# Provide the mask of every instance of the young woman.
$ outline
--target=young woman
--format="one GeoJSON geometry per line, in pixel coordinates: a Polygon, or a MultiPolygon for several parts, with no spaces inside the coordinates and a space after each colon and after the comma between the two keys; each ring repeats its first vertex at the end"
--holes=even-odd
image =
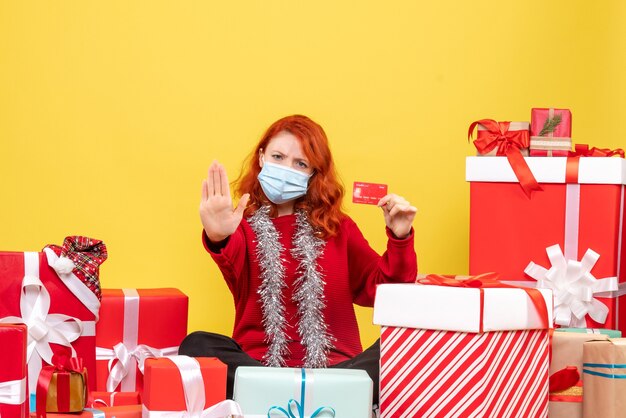
{"type": "Polygon", "coordinates": [[[179,353],[195,356],[215,356],[228,365],[228,396],[231,398],[235,371],[238,366],[336,367],[365,369],[374,381],[374,403],[378,401],[379,342],[363,352],[353,304],[373,307],[376,285],[380,283],[413,282],[418,274],[412,225],[417,210],[399,195],[388,194],[377,203],[382,210],[388,238],[387,249],[381,257],[370,247],[355,223],[341,209],[344,191],[338,180],[326,136],[321,126],[305,116],[295,115],[278,120],[270,126],[255,148],[236,184],[235,191],[241,198],[234,208],[224,166],[214,161],[203,183],[200,216],[204,228],[203,244],[219,267],[234,298],[236,314],[232,338],[205,332],[193,332],[182,343],[179,353]]]}

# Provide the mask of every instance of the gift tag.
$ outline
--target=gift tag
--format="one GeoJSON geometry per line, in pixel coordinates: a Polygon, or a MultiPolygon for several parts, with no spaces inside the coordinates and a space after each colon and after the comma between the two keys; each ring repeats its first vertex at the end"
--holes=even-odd
{"type": "Polygon", "coordinates": [[[371,204],[376,205],[382,197],[384,197],[387,193],[388,186],[385,184],[381,184],[361,182],[354,182],[353,191],[353,203],[367,204],[371,204]]]}

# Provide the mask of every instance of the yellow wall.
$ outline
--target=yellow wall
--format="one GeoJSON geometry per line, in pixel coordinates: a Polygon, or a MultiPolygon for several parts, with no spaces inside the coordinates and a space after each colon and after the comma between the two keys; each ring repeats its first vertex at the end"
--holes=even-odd
{"type": "MultiPolygon", "coordinates": [[[[619,0],[592,2],[560,0],[490,1],[242,1],[66,1],[40,2],[0,1],[0,248],[4,250],[37,250],[47,243],[61,243],[66,234],[83,234],[105,240],[111,256],[101,269],[104,287],[178,287],[191,296],[189,328],[230,333],[233,319],[232,300],[219,272],[201,246],[198,209],[201,181],[212,159],[220,159],[234,179],[242,161],[265,128],[278,117],[295,113],[307,114],[326,128],[343,182],[349,190],[353,181],[383,182],[418,206],[416,248],[422,272],[467,273],[468,243],[468,187],[464,180],[464,157],[475,152],[465,139],[468,125],[475,119],[528,120],[532,106],[570,107],[574,114],[574,141],[609,147],[624,147],[626,3],[619,0]]],[[[374,207],[353,205],[348,199],[344,205],[376,250],[385,249],[382,214],[374,207]]],[[[360,309],[364,344],[374,341],[378,329],[371,325],[371,309],[360,309]]]]}

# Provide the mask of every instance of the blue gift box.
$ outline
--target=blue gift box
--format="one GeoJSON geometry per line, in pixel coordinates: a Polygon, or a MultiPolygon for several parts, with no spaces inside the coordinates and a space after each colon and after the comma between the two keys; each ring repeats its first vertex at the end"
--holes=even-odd
{"type": "Polygon", "coordinates": [[[372,412],[373,382],[364,370],[279,368],[267,367],[239,367],[236,372],[234,391],[234,400],[239,403],[246,418],[276,417],[285,418],[328,418],[332,417],[371,418],[372,412]]]}

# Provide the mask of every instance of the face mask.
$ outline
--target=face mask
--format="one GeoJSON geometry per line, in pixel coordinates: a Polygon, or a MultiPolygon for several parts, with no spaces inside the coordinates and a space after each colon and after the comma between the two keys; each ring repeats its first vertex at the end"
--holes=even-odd
{"type": "Polygon", "coordinates": [[[305,195],[308,187],[308,181],[311,175],[281,165],[265,162],[258,176],[258,179],[265,194],[268,199],[275,204],[281,204],[296,199],[305,195]]]}

